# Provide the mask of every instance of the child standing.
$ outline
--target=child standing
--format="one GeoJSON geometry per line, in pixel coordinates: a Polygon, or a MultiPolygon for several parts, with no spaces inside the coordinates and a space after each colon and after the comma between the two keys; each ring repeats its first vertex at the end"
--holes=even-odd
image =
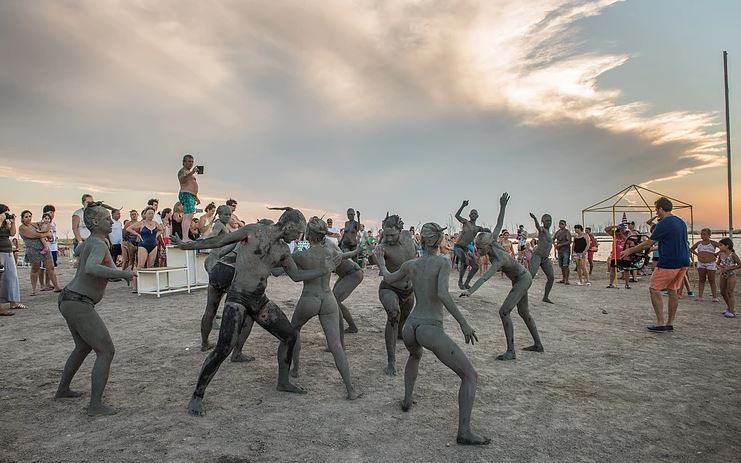
{"type": "Polygon", "coordinates": [[[716,291],[715,276],[717,268],[717,257],[715,253],[718,243],[710,239],[711,231],[708,227],[701,230],[701,241],[696,242],[690,249],[691,253],[698,257],[696,264],[699,278],[698,295],[695,300],[701,302],[703,298],[706,278],[709,284],[712,295],[712,302],[719,302],[716,291]]]}
{"type": "Polygon", "coordinates": [[[719,241],[718,266],[721,273],[720,284],[721,294],[727,305],[727,309],[722,314],[727,318],[735,318],[735,297],[734,292],[736,284],[736,279],[735,270],[741,267],[741,259],[735,254],[733,242],[730,238],[724,238],[719,241]]]}

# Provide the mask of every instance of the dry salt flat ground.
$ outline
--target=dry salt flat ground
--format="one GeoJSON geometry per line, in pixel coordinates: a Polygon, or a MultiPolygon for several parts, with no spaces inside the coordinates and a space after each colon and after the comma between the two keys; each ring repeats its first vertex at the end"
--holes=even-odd
{"type": "MultiPolygon", "coordinates": [[[[377,299],[378,276],[372,270],[347,302],[361,330],[345,338],[353,379],[365,395],[354,403],[344,400],[344,387],[323,342],[319,321],[313,320],[303,330],[302,376],[296,381],[310,391],[304,397],[275,391],[277,340],[256,326],[246,348],[257,360],[246,364],[224,363],[206,393],[206,417],[192,418],[184,412],[205,354],[199,351],[198,328],[206,291],[157,298],[135,296],[122,283],[113,283],[98,309],[117,346],[105,400],[122,409],[117,416],[90,418],[83,412],[88,398],[55,402],[52,398],[72,342],[51,292],[24,299],[32,308],[0,320],[0,404],[0,462],[219,462],[303,461],[628,462],[739,462],[741,426],[741,320],[723,319],[720,305],[682,300],[674,334],[651,334],[643,327],[652,320],[645,279],[630,290],[605,289],[604,266],[596,267],[594,287],[555,285],[552,306],[541,303],[544,277],[537,278],[530,293],[531,307],[547,352],[541,354],[519,351],[517,361],[499,362],[493,359],[504,350],[504,338],[497,310],[510,284],[496,276],[470,299],[454,298],[477,333],[481,343],[462,347],[480,373],[472,426],[492,439],[491,446],[467,447],[455,445],[458,378],[428,352],[423,357],[416,392],[417,405],[407,414],[398,405],[403,393],[403,376],[385,377],[384,313],[377,299]]],[[[267,294],[290,315],[302,288],[285,277],[271,278],[267,294]]],[[[88,391],[92,357],[85,362],[72,386],[88,391]]],[[[531,342],[523,323],[514,315],[516,345],[519,350],[531,342]]],[[[463,345],[461,331],[450,316],[444,324],[451,336],[463,345]]],[[[397,345],[397,367],[401,374],[407,354],[401,342],[397,345]]],[[[68,282],[74,271],[65,264],[60,270],[61,281],[68,282]]],[[[20,270],[24,294],[29,294],[28,269],[20,270]]]]}

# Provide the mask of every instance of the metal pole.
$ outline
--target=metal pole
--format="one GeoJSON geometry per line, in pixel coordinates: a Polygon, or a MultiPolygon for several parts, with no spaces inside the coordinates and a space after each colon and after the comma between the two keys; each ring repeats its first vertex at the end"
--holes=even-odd
{"type": "Polygon", "coordinates": [[[729,238],[733,239],[733,205],[732,182],[731,142],[730,141],[730,125],[729,102],[729,91],[727,65],[727,51],[723,51],[724,78],[725,90],[725,114],[726,132],[727,154],[727,174],[728,202],[729,224],[729,238]]]}

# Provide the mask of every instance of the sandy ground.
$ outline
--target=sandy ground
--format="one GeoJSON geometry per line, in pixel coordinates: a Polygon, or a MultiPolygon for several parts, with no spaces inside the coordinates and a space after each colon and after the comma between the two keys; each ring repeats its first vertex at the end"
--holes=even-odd
{"type": "MultiPolygon", "coordinates": [[[[77,375],[72,387],[88,392],[83,399],[60,401],[52,400],[64,362],[72,347],[71,338],[56,305],[56,294],[46,293],[24,299],[32,308],[0,320],[1,383],[0,462],[135,462],[148,461],[230,463],[268,461],[562,461],[567,462],[648,461],[737,461],[741,452],[741,361],[740,320],[723,319],[721,305],[682,300],[673,334],[650,334],[643,327],[652,321],[645,278],[631,290],[606,289],[604,267],[598,267],[593,287],[555,285],[552,307],[540,302],[545,278],[537,278],[531,291],[531,307],[547,352],[541,354],[519,351],[516,362],[498,362],[493,359],[504,350],[504,337],[497,311],[509,285],[498,276],[471,299],[455,299],[482,342],[463,348],[480,374],[473,420],[474,429],[493,438],[489,447],[468,448],[455,444],[458,378],[427,352],[423,358],[416,393],[417,406],[405,414],[397,406],[403,394],[403,376],[385,377],[384,314],[377,297],[378,276],[372,270],[347,302],[362,331],[346,338],[353,380],[366,395],[353,403],[345,400],[343,386],[330,354],[325,352],[319,322],[313,319],[303,330],[302,376],[298,381],[310,394],[299,396],[275,391],[277,341],[257,326],[245,348],[258,359],[245,365],[225,362],[207,391],[205,418],[192,418],[184,412],[205,354],[200,353],[198,328],[206,291],[163,297],[137,297],[120,283],[112,283],[99,308],[117,347],[106,395],[107,402],[122,409],[115,417],[88,418],[83,411],[89,396],[91,356],[77,375]]],[[[271,278],[267,294],[290,315],[302,287],[285,277],[271,278]]],[[[532,342],[523,323],[514,316],[517,349],[532,342]]],[[[451,316],[444,323],[449,333],[463,346],[462,334],[451,316]]],[[[407,353],[401,341],[397,347],[397,366],[402,372],[407,353]]],[[[29,294],[28,269],[20,269],[24,294],[29,294]]],[[[60,271],[62,283],[70,280],[73,271],[66,264],[60,271]]]]}

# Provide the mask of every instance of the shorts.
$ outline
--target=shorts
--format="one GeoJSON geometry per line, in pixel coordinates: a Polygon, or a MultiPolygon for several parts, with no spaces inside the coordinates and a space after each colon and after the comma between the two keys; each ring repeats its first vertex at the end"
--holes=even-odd
{"type": "Polygon", "coordinates": [[[95,301],[86,295],[69,290],[65,287],[59,294],[58,299],[58,305],[61,306],[62,302],[68,301],[81,302],[89,305],[93,307],[95,306],[95,301]]]}
{"type": "Polygon", "coordinates": [[[118,257],[121,256],[122,252],[122,245],[120,244],[113,244],[115,245],[111,245],[110,251],[114,264],[118,257]]]}
{"type": "Polygon", "coordinates": [[[714,261],[707,263],[698,262],[696,263],[697,269],[704,269],[712,271],[718,270],[717,263],[714,261]]]}
{"type": "Polygon", "coordinates": [[[413,297],[413,288],[406,289],[401,289],[393,286],[389,284],[384,280],[382,280],[379,286],[379,296],[382,289],[383,290],[390,290],[394,292],[397,296],[401,305],[411,297],[413,297]]]}
{"type": "Polygon", "coordinates": [[[578,252],[574,252],[572,258],[576,260],[577,259],[585,259],[587,256],[587,252],[583,252],[579,253],[578,252]]]}
{"type": "Polygon", "coordinates": [[[235,272],[235,268],[222,262],[217,262],[208,274],[209,274],[209,285],[218,290],[224,292],[228,291],[232,283],[235,272]]]}
{"type": "Polygon", "coordinates": [[[558,262],[560,267],[564,268],[569,267],[570,263],[570,251],[569,249],[564,247],[565,248],[560,248],[558,251],[558,262]]]}
{"type": "Polygon", "coordinates": [[[258,290],[251,293],[243,292],[230,289],[227,294],[225,303],[233,302],[244,306],[250,316],[258,314],[262,308],[270,302],[264,293],[264,289],[258,290]]]}
{"type": "Polygon", "coordinates": [[[590,250],[588,251],[587,252],[587,258],[589,262],[592,262],[593,260],[594,255],[596,251],[594,250],[590,250]]]}
{"type": "Polygon", "coordinates": [[[684,267],[676,269],[669,269],[658,267],[651,274],[649,287],[653,290],[661,290],[665,289],[672,290],[679,290],[682,286],[685,275],[689,267],[684,267]]]}
{"type": "Polygon", "coordinates": [[[181,203],[183,207],[184,214],[191,214],[195,213],[196,200],[196,196],[191,193],[187,192],[180,191],[178,195],[178,199],[181,203]]]}

